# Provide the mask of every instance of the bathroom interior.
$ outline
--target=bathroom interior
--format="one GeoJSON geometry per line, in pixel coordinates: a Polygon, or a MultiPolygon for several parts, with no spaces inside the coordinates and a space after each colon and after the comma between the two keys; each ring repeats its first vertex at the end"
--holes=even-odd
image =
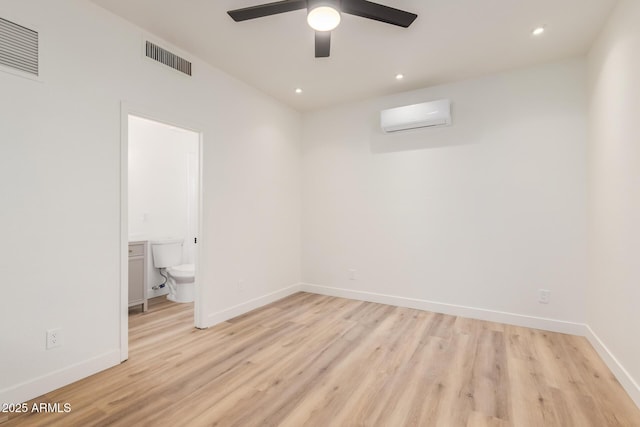
{"type": "Polygon", "coordinates": [[[128,229],[129,233],[128,262],[129,316],[144,315],[176,304],[193,308],[195,293],[195,272],[198,219],[199,133],[133,115],[128,116],[128,229]]]}

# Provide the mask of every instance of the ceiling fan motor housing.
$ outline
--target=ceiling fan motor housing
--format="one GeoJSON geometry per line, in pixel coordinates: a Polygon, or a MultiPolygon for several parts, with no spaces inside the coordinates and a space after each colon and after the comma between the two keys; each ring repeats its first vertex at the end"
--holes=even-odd
{"type": "Polygon", "coordinates": [[[333,8],[339,11],[340,11],[341,1],[342,0],[307,0],[307,7],[308,11],[309,11],[318,7],[324,6],[333,8]]]}

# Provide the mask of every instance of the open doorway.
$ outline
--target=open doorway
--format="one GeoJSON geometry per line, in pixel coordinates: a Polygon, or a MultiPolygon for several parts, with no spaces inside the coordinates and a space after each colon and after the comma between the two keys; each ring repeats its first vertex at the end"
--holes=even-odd
{"type": "Polygon", "coordinates": [[[121,289],[122,294],[121,359],[128,359],[129,316],[145,315],[156,309],[156,316],[161,315],[160,311],[173,307],[183,312],[190,312],[194,321],[194,326],[198,326],[199,299],[198,272],[200,216],[200,189],[201,165],[200,158],[202,134],[195,130],[127,111],[123,111],[122,178],[122,211],[123,269],[121,289]]]}

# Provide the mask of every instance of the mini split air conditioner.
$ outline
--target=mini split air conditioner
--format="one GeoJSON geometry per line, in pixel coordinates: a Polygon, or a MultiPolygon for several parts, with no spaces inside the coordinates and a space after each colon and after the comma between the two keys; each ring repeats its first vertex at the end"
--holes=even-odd
{"type": "Polygon", "coordinates": [[[381,111],[381,127],[384,132],[395,132],[405,130],[427,127],[436,127],[451,125],[450,100],[445,99],[435,101],[394,108],[381,111]]]}

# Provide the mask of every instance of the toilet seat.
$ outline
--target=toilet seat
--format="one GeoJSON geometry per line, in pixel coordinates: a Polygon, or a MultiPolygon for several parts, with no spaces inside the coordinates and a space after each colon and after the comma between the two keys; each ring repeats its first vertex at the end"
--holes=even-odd
{"type": "Polygon", "coordinates": [[[172,276],[176,278],[190,278],[194,277],[195,273],[195,268],[194,264],[184,264],[176,266],[167,268],[167,272],[172,276]]]}

